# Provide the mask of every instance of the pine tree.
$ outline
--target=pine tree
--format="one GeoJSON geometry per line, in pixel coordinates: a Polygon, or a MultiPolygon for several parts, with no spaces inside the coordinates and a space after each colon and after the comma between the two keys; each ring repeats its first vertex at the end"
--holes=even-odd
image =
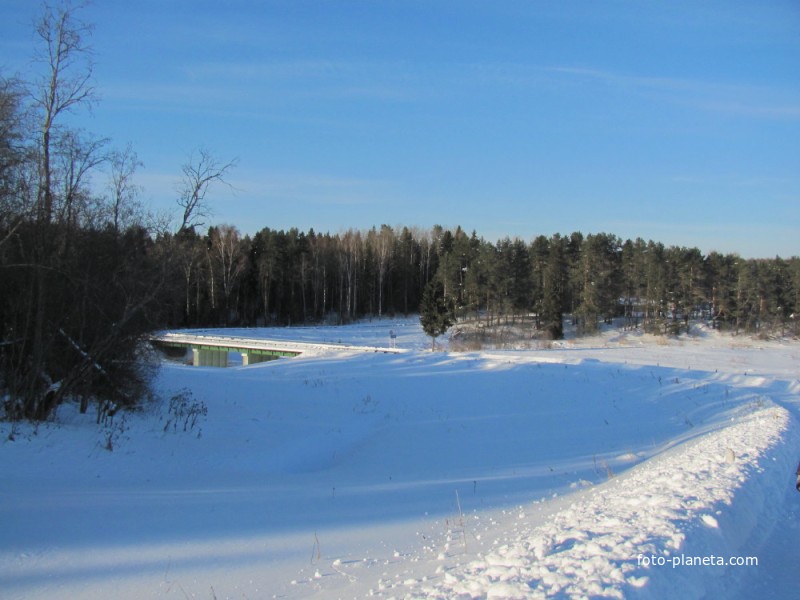
{"type": "Polygon", "coordinates": [[[425,288],[420,306],[420,321],[424,331],[428,335],[432,338],[432,352],[435,348],[435,341],[437,337],[445,333],[454,323],[453,309],[452,302],[448,301],[445,297],[443,284],[437,280],[432,280],[425,288]]]}
{"type": "Polygon", "coordinates": [[[549,245],[547,261],[543,275],[543,283],[541,319],[543,327],[549,339],[557,340],[563,338],[563,303],[564,287],[567,276],[564,255],[564,241],[560,236],[554,235],[549,245]]]}

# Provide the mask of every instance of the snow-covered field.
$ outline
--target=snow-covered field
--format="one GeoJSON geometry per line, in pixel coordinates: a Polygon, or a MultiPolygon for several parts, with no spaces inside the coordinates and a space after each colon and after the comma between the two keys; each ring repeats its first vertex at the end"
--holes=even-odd
{"type": "Polygon", "coordinates": [[[671,340],[612,331],[594,338],[559,343],[548,349],[433,353],[416,320],[377,320],[350,326],[212,332],[293,341],[388,346],[392,330],[401,355],[330,350],[246,367],[203,368],[165,362],[155,384],[162,400],[100,427],[70,406],[61,407],[56,423],[18,427],[10,441],[11,424],[0,424],[0,598],[393,598],[684,597],[793,598],[800,585],[800,496],[793,486],[800,453],[800,345],[796,342],[764,342],[697,329],[697,335],[671,340]],[[722,566],[733,557],[758,561],[758,566],[722,566]]]}

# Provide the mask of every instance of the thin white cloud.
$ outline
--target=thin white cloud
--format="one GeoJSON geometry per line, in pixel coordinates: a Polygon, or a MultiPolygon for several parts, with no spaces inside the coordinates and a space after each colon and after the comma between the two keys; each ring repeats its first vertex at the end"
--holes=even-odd
{"type": "Polygon", "coordinates": [[[472,70],[481,77],[496,83],[511,85],[556,86],[569,85],[601,87],[633,94],[644,95],[657,100],[686,106],[705,111],[756,118],[791,120],[800,120],[800,100],[795,93],[776,87],[737,83],[728,83],[687,78],[629,74],[611,70],[559,65],[543,66],[507,63],[474,65],[472,70]]]}
{"type": "Polygon", "coordinates": [[[277,200],[286,200],[313,205],[331,205],[352,206],[380,203],[392,190],[394,183],[385,180],[353,177],[335,176],[317,173],[265,172],[257,174],[245,174],[241,177],[232,177],[231,185],[239,190],[237,195],[244,198],[249,196],[277,200]]]}
{"type": "Polygon", "coordinates": [[[166,83],[142,81],[127,81],[123,83],[117,82],[103,85],[100,89],[103,99],[109,101],[124,102],[130,104],[145,105],[153,105],[160,110],[177,105],[182,107],[201,104],[217,104],[235,99],[236,92],[223,86],[209,86],[199,83],[166,83]]]}
{"type": "Polygon", "coordinates": [[[140,80],[112,81],[103,85],[103,98],[153,110],[200,110],[205,113],[262,118],[272,103],[285,104],[295,101],[322,99],[361,99],[388,102],[408,102],[420,97],[421,91],[425,89],[402,63],[342,62],[327,60],[298,60],[294,61],[253,63],[229,62],[207,62],[185,65],[182,69],[183,76],[168,82],[140,80]]]}
{"type": "Polygon", "coordinates": [[[228,80],[268,82],[280,79],[336,78],[352,74],[355,70],[351,64],[324,59],[308,59],[304,60],[252,62],[230,61],[214,61],[186,65],[184,69],[189,78],[206,80],[210,79],[221,78],[228,80]]]}
{"type": "Polygon", "coordinates": [[[183,77],[170,82],[153,82],[111,83],[102,90],[105,98],[157,106],[160,110],[172,106],[201,108],[204,112],[224,106],[235,114],[264,114],[264,101],[285,102],[318,99],[362,99],[383,102],[414,102],[433,97],[464,97],[469,87],[477,85],[543,89],[570,86],[585,88],[591,93],[618,92],[643,97],[658,103],[668,103],[706,112],[759,119],[800,121],[800,99],[794,91],[776,87],[709,81],[687,78],[629,74],[612,70],[562,65],[528,65],[520,63],[448,63],[412,65],[403,61],[341,61],[325,59],[255,62],[214,61],[183,65],[183,77]],[[251,109],[258,99],[258,111],[251,109]]]}
{"type": "Polygon", "coordinates": [[[280,94],[310,97],[359,97],[389,100],[410,100],[417,95],[418,74],[414,74],[404,61],[341,61],[325,59],[303,59],[283,61],[243,62],[220,61],[199,63],[186,66],[185,71],[190,81],[203,81],[206,85],[232,87],[244,93],[260,90],[269,93],[278,90],[280,94]]]}

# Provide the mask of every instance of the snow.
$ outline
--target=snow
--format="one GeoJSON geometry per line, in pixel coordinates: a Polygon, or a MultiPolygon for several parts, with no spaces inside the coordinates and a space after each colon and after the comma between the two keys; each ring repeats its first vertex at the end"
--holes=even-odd
{"type": "Polygon", "coordinates": [[[403,354],[366,353],[348,348],[303,353],[300,357],[225,369],[164,362],[156,382],[159,399],[138,413],[119,415],[102,426],[70,404],[61,407],[54,423],[15,426],[0,422],[0,598],[345,598],[734,597],[792,597],[796,590],[800,504],[794,474],[800,455],[800,345],[790,341],[759,341],[697,328],[694,335],[672,340],[612,329],[597,337],[517,349],[433,353],[417,321],[384,319],[350,326],[193,331],[197,334],[249,337],[302,343],[386,347],[393,341],[403,354]],[[718,565],[732,557],[757,557],[758,566],[718,565]]]}

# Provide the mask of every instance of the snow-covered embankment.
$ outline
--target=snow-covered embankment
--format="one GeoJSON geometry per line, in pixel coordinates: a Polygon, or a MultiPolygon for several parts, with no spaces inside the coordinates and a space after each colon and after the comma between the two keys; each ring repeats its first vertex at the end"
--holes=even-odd
{"type": "Polygon", "coordinates": [[[763,404],[749,407],[724,428],[680,445],[589,491],[545,524],[528,530],[522,527],[517,535],[462,568],[441,573],[441,578],[411,585],[408,596],[431,598],[475,597],[530,598],[567,594],[573,597],[699,597],[732,588],[745,566],[725,566],[720,564],[760,546],[781,511],[786,487],[790,486],[800,444],[797,421],[783,407],[763,404]],[[693,564],[704,557],[707,564],[693,564]]]}

